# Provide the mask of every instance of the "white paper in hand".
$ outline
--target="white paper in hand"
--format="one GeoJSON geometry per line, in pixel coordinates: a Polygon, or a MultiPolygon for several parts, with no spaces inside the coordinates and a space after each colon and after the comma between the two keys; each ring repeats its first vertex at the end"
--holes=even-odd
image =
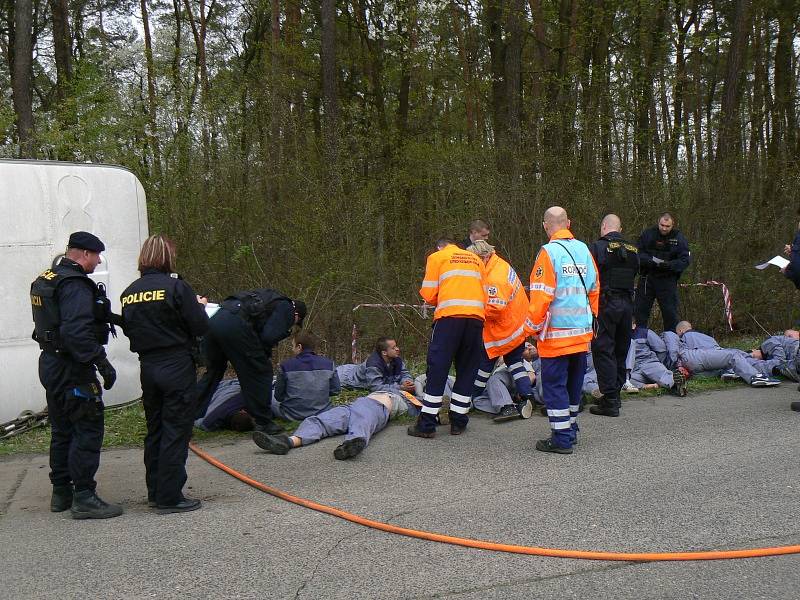
{"type": "Polygon", "coordinates": [[[790,261],[778,255],[766,262],[755,266],[756,269],[763,270],[767,268],[768,266],[773,265],[777,266],[780,269],[782,269],[789,265],[790,261]]]}

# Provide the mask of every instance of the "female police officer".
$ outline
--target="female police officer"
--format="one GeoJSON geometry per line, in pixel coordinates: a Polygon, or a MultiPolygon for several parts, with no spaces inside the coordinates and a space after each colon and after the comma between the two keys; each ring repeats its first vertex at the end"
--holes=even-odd
{"type": "Polygon", "coordinates": [[[130,341],[131,351],[139,353],[141,367],[142,397],[147,426],[144,454],[149,505],[157,507],[159,513],[185,512],[200,508],[200,500],[183,497],[182,488],[186,481],[185,465],[195,410],[196,369],[191,349],[196,338],[204,334],[208,327],[208,318],[204,310],[205,298],[198,297],[190,286],[175,274],[176,247],[174,243],[163,235],[148,237],[141,250],[137,266],[142,276],[130,285],[121,295],[124,330],[130,341]]]}

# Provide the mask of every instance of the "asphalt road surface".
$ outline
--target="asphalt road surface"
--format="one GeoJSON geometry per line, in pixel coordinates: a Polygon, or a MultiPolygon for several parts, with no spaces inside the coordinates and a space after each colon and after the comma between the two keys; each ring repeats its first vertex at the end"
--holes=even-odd
{"type": "MultiPolygon", "coordinates": [[[[402,425],[389,425],[354,461],[335,461],[331,452],[342,439],[329,439],[280,457],[263,453],[247,437],[232,443],[205,444],[204,449],[243,473],[290,493],[371,518],[405,527],[504,543],[557,548],[635,552],[715,550],[800,544],[800,414],[789,410],[789,402],[799,397],[793,384],[757,390],[741,386],[687,398],[661,397],[626,401],[618,420],[582,413],[580,443],[571,457],[535,452],[535,441],[549,434],[545,417],[499,424],[475,415],[466,434],[454,438],[442,427],[434,440],[410,438],[402,425]]],[[[72,521],[67,515],[48,513],[50,488],[46,455],[21,456],[0,460],[0,598],[343,598],[635,598],[800,598],[800,555],[719,561],[634,563],[536,557],[471,549],[380,532],[282,501],[244,485],[190,453],[188,494],[203,499],[203,510],[185,514],[157,515],[147,508],[141,449],[104,451],[98,478],[101,497],[125,505],[124,516],[106,521],[72,521]]]]}

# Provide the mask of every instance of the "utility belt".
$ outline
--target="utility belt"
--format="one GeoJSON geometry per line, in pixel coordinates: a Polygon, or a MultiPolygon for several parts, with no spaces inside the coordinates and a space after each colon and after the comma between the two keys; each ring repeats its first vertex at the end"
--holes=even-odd
{"type": "Polygon", "coordinates": [[[57,332],[53,331],[45,331],[42,336],[37,336],[36,332],[34,331],[31,336],[33,340],[37,342],[42,351],[53,354],[59,354],[62,349],[59,342],[57,332]]]}

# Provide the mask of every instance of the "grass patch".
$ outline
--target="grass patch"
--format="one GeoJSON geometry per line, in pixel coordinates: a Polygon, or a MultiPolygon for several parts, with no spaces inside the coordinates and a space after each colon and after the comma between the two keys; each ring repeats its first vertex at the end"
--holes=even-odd
{"type": "MultiPolygon", "coordinates": [[[[141,401],[123,408],[107,410],[105,414],[105,427],[104,448],[123,447],[142,447],[146,431],[144,411],[141,401]]],[[[14,437],[0,441],[0,456],[22,453],[49,453],[50,435],[50,426],[41,426],[14,437]]],[[[688,383],[689,395],[743,385],[741,382],[726,382],[714,377],[692,377],[688,383]]],[[[223,439],[239,439],[248,437],[250,433],[242,433],[224,430],[212,432],[207,432],[194,428],[192,440],[200,442],[223,439]]],[[[747,350],[759,346],[761,339],[748,336],[726,339],[724,343],[726,347],[732,347],[747,350]]],[[[368,392],[361,390],[342,390],[339,396],[332,399],[334,405],[348,404],[368,392]]],[[[624,394],[624,398],[631,399],[669,394],[667,390],[666,389],[642,390],[637,394],[624,394]]],[[[413,372],[425,372],[425,361],[412,361],[408,363],[413,372]]],[[[288,431],[293,431],[300,423],[296,421],[286,421],[276,420],[288,431]]],[[[406,414],[393,420],[393,423],[409,423],[414,420],[406,414]]],[[[594,400],[590,397],[586,397],[589,404],[594,400]]]]}

